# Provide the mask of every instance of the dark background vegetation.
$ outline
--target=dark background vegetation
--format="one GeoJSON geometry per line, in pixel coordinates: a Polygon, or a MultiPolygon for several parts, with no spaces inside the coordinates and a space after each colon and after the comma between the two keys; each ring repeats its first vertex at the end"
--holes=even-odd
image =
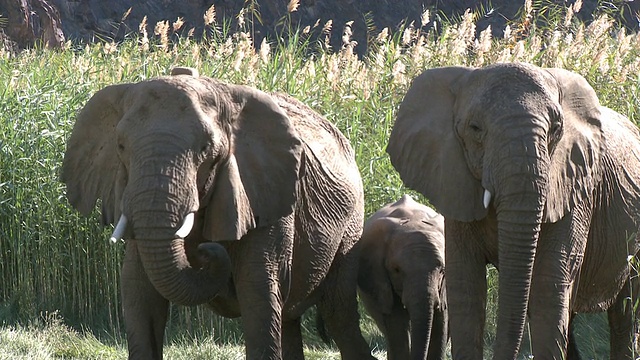
{"type": "MultiPolygon", "coordinates": [[[[431,26],[459,19],[467,8],[481,15],[476,24],[478,33],[491,25],[493,36],[501,36],[505,25],[518,18],[525,1],[521,0],[300,0],[298,10],[288,15],[289,0],[186,0],[182,1],[158,0],[0,0],[0,15],[6,20],[0,29],[4,34],[5,42],[16,48],[28,47],[40,42],[53,47],[60,46],[66,40],[85,42],[102,41],[122,41],[128,34],[138,31],[143,18],[147,17],[148,31],[152,34],[154,24],[162,20],[175,21],[180,17],[185,23],[182,28],[185,33],[193,29],[195,36],[201,35],[205,27],[202,15],[213,5],[215,9],[217,21],[236,27],[241,9],[246,9],[244,19],[250,27],[254,41],[259,44],[264,37],[273,38],[288,33],[282,18],[290,16],[286,26],[303,28],[309,25],[314,35],[319,36],[323,25],[330,19],[333,23],[331,46],[340,49],[342,30],[347,22],[352,22],[353,40],[357,42],[355,52],[361,55],[367,52],[368,38],[387,28],[392,31],[412,22],[419,24],[422,13],[427,8],[435,18],[431,26]]],[[[637,30],[639,26],[638,15],[640,0],[583,0],[581,10],[575,15],[587,24],[595,15],[606,12],[622,25],[631,30],[637,30]]],[[[537,20],[542,21],[565,8],[574,4],[576,0],[532,0],[532,5],[541,10],[537,20]]]]}

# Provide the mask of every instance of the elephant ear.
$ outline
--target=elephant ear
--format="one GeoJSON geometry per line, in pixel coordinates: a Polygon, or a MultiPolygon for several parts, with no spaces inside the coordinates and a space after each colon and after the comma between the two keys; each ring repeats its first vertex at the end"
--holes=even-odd
{"type": "Polygon", "coordinates": [[[454,108],[456,96],[452,89],[464,86],[460,80],[474,69],[462,67],[445,67],[427,70],[414,80],[399,108],[397,118],[391,133],[387,149],[392,164],[399,173],[405,184],[425,195],[442,215],[461,221],[477,220],[486,216],[487,211],[483,206],[483,189],[480,181],[474,178],[468,167],[462,146],[454,131],[454,108]]]}
{"type": "Polygon", "coordinates": [[[386,263],[385,264],[390,230],[385,228],[380,218],[372,222],[370,220],[365,226],[363,232],[361,241],[362,247],[359,263],[358,276],[358,286],[360,290],[370,301],[374,302],[379,310],[385,314],[390,314],[392,310],[394,302],[394,292],[390,278],[387,272],[386,263]]]}
{"type": "Polygon", "coordinates": [[[549,177],[549,189],[545,211],[545,221],[552,222],[558,221],[576,205],[592,194],[595,186],[601,178],[600,167],[604,151],[604,145],[601,120],[600,104],[595,92],[583,77],[570,71],[555,69],[546,69],[558,83],[563,121],[562,135],[551,154],[551,163],[549,177]]]}
{"type": "Polygon", "coordinates": [[[93,209],[97,199],[102,199],[102,220],[105,225],[113,222],[120,209],[116,207],[116,188],[123,177],[126,177],[117,154],[116,126],[122,117],[124,96],[132,84],[121,84],[106,87],[94,94],[81,110],[68,140],[61,171],[61,181],[66,184],[66,195],[71,205],[84,215],[88,215],[93,209]]]}
{"type": "Polygon", "coordinates": [[[210,240],[238,240],[250,230],[259,227],[270,225],[292,212],[296,201],[301,152],[302,148],[300,139],[289,118],[270,96],[263,92],[243,86],[229,86],[230,94],[238,111],[230,111],[228,128],[230,128],[230,154],[228,160],[217,173],[212,195],[207,206],[204,236],[210,240]]]}

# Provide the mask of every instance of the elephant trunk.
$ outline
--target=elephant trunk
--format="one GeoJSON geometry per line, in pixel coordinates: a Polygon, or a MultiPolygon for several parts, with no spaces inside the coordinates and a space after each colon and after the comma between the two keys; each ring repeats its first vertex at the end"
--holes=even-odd
{"type": "MultiPolygon", "coordinates": [[[[439,303],[439,295],[437,287],[432,284],[440,284],[441,282],[432,271],[426,279],[422,273],[421,276],[423,281],[419,283],[415,282],[408,288],[411,290],[403,292],[403,302],[409,313],[410,325],[410,337],[411,341],[410,345],[411,357],[412,360],[422,360],[427,359],[428,350],[432,348],[431,342],[438,342],[441,340],[433,338],[433,334],[439,332],[434,328],[435,310],[439,303]],[[426,288],[428,283],[430,288],[426,288]]],[[[439,358],[434,354],[429,354],[429,358],[439,358]]]]}
{"type": "Polygon", "coordinates": [[[197,269],[192,267],[187,258],[183,238],[187,236],[178,231],[188,214],[196,211],[198,207],[197,191],[190,175],[189,161],[159,159],[137,161],[136,166],[132,166],[130,181],[124,196],[124,211],[132,224],[133,233],[143,267],[152,284],[161,295],[172,302],[183,305],[196,305],[211,301],[228,283],[231,272],[230,259],[225,249],[217,243],[202,243],[198,249],[198,256],[202,267],[197,269]]]}
{"type": "Polygon", "coordinates": [[[135,240],[142,263],[146,273],[156,290],[165,298],[174,303],[182,305],[197,305],[210,301],[227,285],[231,272],[231,264],[226,250],[220,245],[216,243],[210,243],[202,244],[199,249],[200,258],[205,259],[203,267],[199,269],[193,268],[188,262],[184,248],[184,240],[179,238],[170,240],[135,240]]]}
{"type": "Polygon", "coordinates": [[[523,335],[534,263],[546,196],[547,179],[541,170],[547,167],[548,158],[545,143],[535,139],[531,141],[517,141],[509,147],[501,151],[504,157],[497,162],[503,168],[496,173],[503,175],[497,179],[495,200],[498,223],[498,239],[499,297],[497,327],[497,337],[493,359],[515,359],[523,335]],[[513,154],[522,154],[515,160],[513,154]]]}

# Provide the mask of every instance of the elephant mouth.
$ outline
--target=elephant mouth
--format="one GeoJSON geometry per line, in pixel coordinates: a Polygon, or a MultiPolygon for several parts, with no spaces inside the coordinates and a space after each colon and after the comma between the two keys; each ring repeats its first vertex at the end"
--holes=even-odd
{"type": "MultiPolygon", "coordinates": [[[[179,228],[174,234],[174,238],[178,238],[183,239],[187,237],[191,232],[194,225],[195,213],[190,211],[185,217],[182,224],[179,228]]],[[[126,216],[122,214],[119,219],[110,238],[111,243],[116,243],[122,240],[124,235],[127,228],[128,220],[126,216]]]]}

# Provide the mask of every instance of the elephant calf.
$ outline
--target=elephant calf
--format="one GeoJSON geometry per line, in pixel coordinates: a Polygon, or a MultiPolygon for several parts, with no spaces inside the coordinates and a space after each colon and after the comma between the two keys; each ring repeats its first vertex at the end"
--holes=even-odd
{"type": "Polygon", "coordinates": [[[367,220],[361,239],[362,252],[360,258],[358,282],[359,293],[367,311],[374,319],[386,338],[388,359],[443,359],[448,336],[448,322],[446,305],[444,271],[444,218],[432,209],[415,201],[409,195],[404,195],[401,199],[380,209],[367,220]]]}

